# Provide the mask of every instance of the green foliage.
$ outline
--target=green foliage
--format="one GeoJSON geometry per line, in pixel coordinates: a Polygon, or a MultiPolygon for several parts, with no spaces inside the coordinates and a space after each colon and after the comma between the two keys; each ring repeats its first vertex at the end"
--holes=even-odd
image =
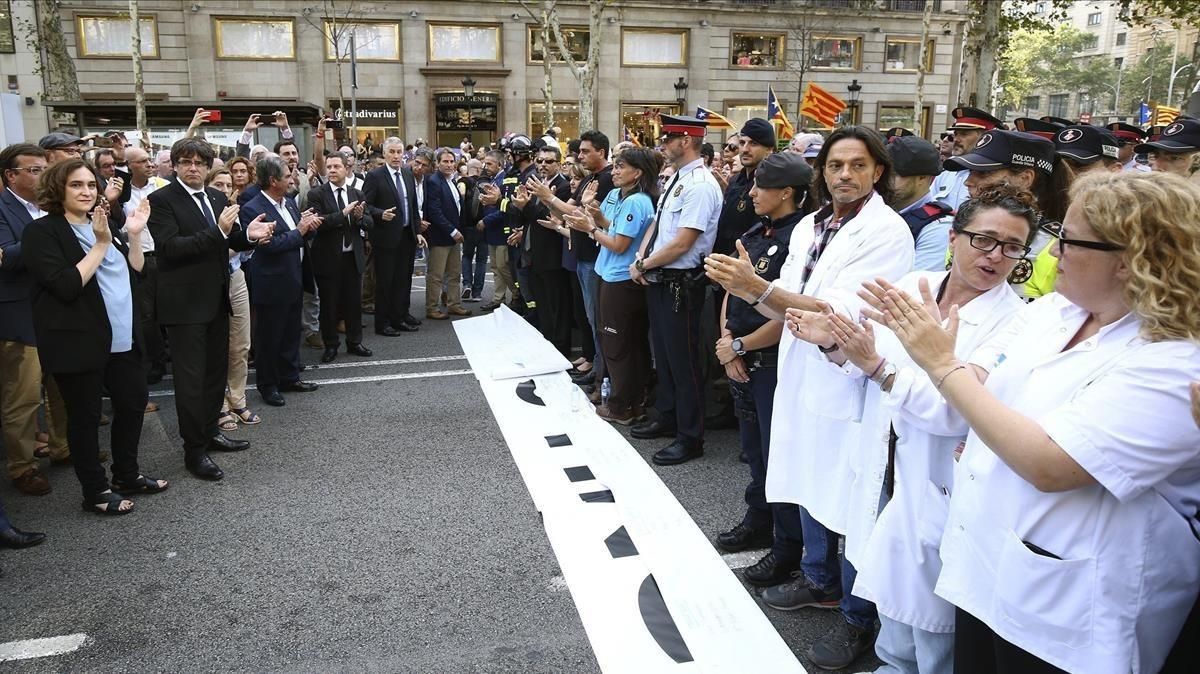
{"type": "Polygon", "coordinates": [[[1119,73],[1109,58],[1098,56],[1078,56],[1090,45],[1091,35],[1068,24],[1060,24],[1050,30],[1043,27],[1019,28],[1009,35],[1009,46],[1001,56],[998,104],[1011,108],[1019,108],[1026,96],[1034,92],[1049,91],[1067,93],[1088,93],[1094,99],[1110,101],[1119,73]]]}
{"type": "Polygon", "coordinates": [[[1173,41],[1155,40],[1154,47],[1136,62],[1127,63],[1122,79],[1122,104],[1125,110],[1132,110],[1143,99],[1158,102],[1174,107],[1180,107],[1185,97],[1187,85],[1191,80],[1191,68],[1183,68],[1192,62],[1186,53],[1179,53],[1175,58],[1175,69],[1179,71],[1174,83],[1171,101],[1166,100],[1172,72],[1172,55],[1173,41]]]}
{"type": "Polygon", "coordinates": [[[1148,25],[1156,19],[1166,20],[1178,29],[1188,25],[1200,24],[1200,3],[1195,0],[1119,0],[1119,18],[1126,23],[1133,25],[1148,25]]]}

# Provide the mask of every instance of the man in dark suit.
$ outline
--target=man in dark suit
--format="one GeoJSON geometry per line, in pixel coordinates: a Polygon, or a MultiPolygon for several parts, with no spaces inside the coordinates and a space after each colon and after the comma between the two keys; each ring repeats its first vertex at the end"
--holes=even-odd
{"type": "Polygon", "coordinates": [[[155,241],[159,276],[156,294],[158,321],[166,327],[172,351],[176,409],[188,470],[201,479],[220,480],[224,474],[208,455],[209,450],[238,451],[249,448],[249,442],[231,440],[218,433],[217,421],[226,384],[229,334],[229,250],[243,251],[269,241],[274,223],[260,216],[243,228],[238,223],[238,207],[229,205],[221,191],[204,187],[204,179],[214,160],[212,145],[200,139],[184,138],[172,145],[171,160],[177,179],[148,195],[151,211],[148,226],[155,241]]]}
{"type": "Polygon", "coordinates": [[[248,268],[253,289],[251,301],[258,313],[255,334],[256,385],[264,401],[273,407],[286,404],[280,391],[311,392],[319,388],[315,383],[300,381],[299,347],[301,336],[301,310],[304,290],[313,290],[312,277],[306,239],[319,226],[321,219],[309,210],[301,213],[294,199],[288,196],[292,168],[278,155],[269,155],[256,164],[256,180],[262,192],[242,207],[239,217],[244,226],[260,217],[276,223],[275,232],[270,242],[259,245],[248,268]]]}
{"type": "Polygon", "coordinates": [[[365,213],[364,194],[349,184],[350,157],[341,152],[335,152],[325,158],[328,182],[309,191],[307,198],[309,206],[323,219],[311,243],[312,268],[316,278],[320,301],[320,330],[325,349],[321,362],[328,363],[336,359],[339,343],[336,327],[339,316],[344,320],[348,353],[369,358],[373,353],[362,345],[361,301],[362,277],[365,270],[365,256],[362,229],[372,227],[372,220],[365,213]]]}
{"type": "Polygon", "coordinates": [[[569,180],[561,172],[560,151],[557,145],[547,145],[538,150],[536,157],[537,176],[531,176],[523,188],[519,188],[514,201],[519,209],[517,221],[521,227],[521,247],[529,262],[530,293],[537,307],[538,326],[540,333],[565,356],[570,358],[571,328],[573,317],[570,273],[562,265],[563,238],[558,232],[541,226],[537,221],[550,218],[551,208],[545,201],[553,203],[555,198],[563,204],[571,198],[569,180]],[[543,200],[533,194],[553,194],[553,199],[543,200]]]}
{"type": "Polygon", "coordinates": [[[421,322],[410,314],[412,276],[417,245],[424,240],[419,231],[420,214],[417,207],[414,179],[411,171],[403,166],[403,141],[392,136],[383,142],[385,165],[367,172],[363,188],[367,211],[373,222],[370,238],[375,258],[376,278],[375,333],[384,336],[396,336],[403,332],[415,332],[421,322]]]}
{"type": "Polygon", "coordinates": [[[429,244],[426,277],[426,317],[437,320],[447,319],[451,315],[467,316],[471,313],[463,307],[461,291],[462,276],[461,269],[462,262],[461,245],[464,239],[460,230],[463,194],[459,190],[457,180],[456,155],[448,148],[441,148],[435,153],[436,169],[427,179],[425,184],[424,217],[431,224],[425,234],[429,244]],[[447,312],[440,311],[440,302],[444,289],[446,296],[447,312]]]}
{"type": "MultiPolygon", "coordinates": [[[[36,347],[30,298],[33,281],[22,257],[22,240],[25,229],[34,220],[47,214],[37,206],[35,192],[40,175],[47,167],[46,152],[35,144],[12,144],[0,152],[0,173],[4,186],[0,193],[0,250],[4,251],[0,265],[0,379],[6,382],[0,389],[0,417],[4,420],[3,439],[7,452],[7,475],[20,492],[30,495],[48,494],[52,487],[39,468],[39,462],[34,453],[43,374],[36,347]]],[[[66,435],[65,413],[55,387],[53,397],[56,407],[51,409],[51,459],[60,462],[70,458],[66,435]]]]}

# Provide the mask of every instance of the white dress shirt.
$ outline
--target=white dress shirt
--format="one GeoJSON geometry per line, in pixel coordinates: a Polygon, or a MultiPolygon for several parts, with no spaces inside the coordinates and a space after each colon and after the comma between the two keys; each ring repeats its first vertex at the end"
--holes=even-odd
{"type": "Polygon", "coordinates": [[[12,194],[25,208],[30,215],[32,219],[37,219],[48,215],[48,213],[42,210],[37,204],[27,201],[15,193],[11,188],[7,188],[10,194],[12,194]]]}

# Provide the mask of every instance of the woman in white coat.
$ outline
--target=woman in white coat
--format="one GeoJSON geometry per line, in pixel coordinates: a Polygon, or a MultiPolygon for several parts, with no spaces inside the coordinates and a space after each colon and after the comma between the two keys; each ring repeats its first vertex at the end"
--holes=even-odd
{"type": "MultiPolygon", "coordinates": [[[[837,364],[848,360],[869,378],[857,457],[852,460],[853,479],[845,556],[859,570],[853,593],[876,603],[881,625],[874,650],[885,665],[876,672],[908,674],[948,674],[952,671],[954,607],[933,593],[941,567],[938,551],[953,482],[956,450],[967,435],[967,423],[943,398],[890,332],[882,329],[876,337],[869,323],[860,324],[836,313],[832,318],[832,336],[840,348],[830,356],[837,364]]],[[[949,238],[953,258],[948,272],[912,272],[895,285],[909,294],[930,294],[944,315],[958,305],[959,329],[954,353],[965,359],[1025,304],[1005,281],[1018,262],[1026,256],[1037,229],[1038,217],[1033,194],[1003,185],[964,203],[955,215],[949,238]]]]}
{"type": "Polygon", "coordinates": [[[873,318],[886,324],[971,428],[957,472],[940,552],[943,566],[935,591],[956,606],[956,672],[1086,672],[1090,674],[1157,673],[1177,637],[1200,587],[1200,544],[1197,505],[1200,501],[1200,433],[1190,418],[1189,383],[1200,378],[1200,314],[1195,310],[1200,291],[1200,193],[1183,179],[1171,175],[1122,173],[1085,176],[1072,189],[1072,201],[1058,236],[1058,291],[1022,309],[1005,329],[964,363],[954,353],[957,312],[953,307],[943,329],[938,308],[884,283],[872,288],[873,318]]]}

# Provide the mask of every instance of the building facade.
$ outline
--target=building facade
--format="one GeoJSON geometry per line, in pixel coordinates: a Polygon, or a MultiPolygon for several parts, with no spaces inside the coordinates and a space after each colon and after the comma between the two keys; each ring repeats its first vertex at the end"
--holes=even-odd
{"type": "MultiPolygon", "coordinates": [[[[479,146],[511,130],[541,133],[546,103],[539,24],[514,0],[426,0],[401,3],[359,0],[328,16],[323,1],[141,0],[139,6],[148,121],[155,144],[167,144],[184,131],[196,108],[221,110],[221,120],[205,127],[206,138],[230,147],[248,114],[284,110],[294,128],[313,126],[321,113],[340,116],[348,129],[337,133],[344,140],[356,119],[359,140],[374,145],[388,135],[454,146],[467,135],[479,146]],[[357,117],[351,116],[350,28],[355,40],[357,117]]],[[[773,86],[793,124],[803,126],[795,111],[801,76],[855,102],[847,116],[877,128],[912,127],[925,0],[817,0],[800,3],[783,0],[615,0],[604,12],[595,100],[596,124],[611,137],[652,137],[658,113],[694,112],[697,105],[717,111],[738,123],[752,116],[765,116],[768,85],[773,86]],[[851,98],[847,86],[862,87],[851,98]]],[[[0,70],[7,75],[9,91],[20,95],[27,136],[35,138],[53,125],[53,113],[73,113],[83,132],[135,128],[128,0],[59,0],[61,27],[79,81],[79,100],[43,100],[43,78],[34,70],[40,56],[21,31],[39,18],[34,0],[0,0],[0,12],[8,11],[9,50],[0,35],[0,70]]],[[[958,98],[966,3],[959,0],[928,0],[935,3],[928,36],[929,56],[924,83],[925,135],[941,129],[958,98]]],[[[552,57],[554,117],[563,141],[578,135],[579,88],[567,65],[552,57]]],[[[586,1],[562,0],[558,9],[565,42],[582,57],[591,40],[586,1]]],[[[270,145],[274,130],[264,129],[257,140],[270,145]]]]}

